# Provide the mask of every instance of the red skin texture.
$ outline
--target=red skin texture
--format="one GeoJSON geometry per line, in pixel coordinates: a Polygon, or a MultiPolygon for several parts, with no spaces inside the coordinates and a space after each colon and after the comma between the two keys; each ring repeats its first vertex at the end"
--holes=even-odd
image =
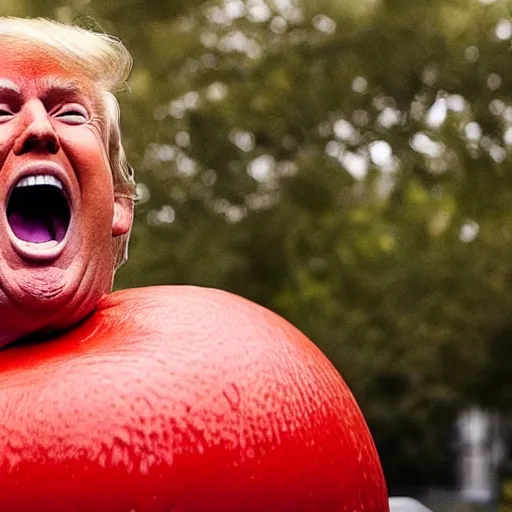
{"type": "Polygon", "coordinates": [[[91,316],[75,328],[54,339],[12,346],[0,352],[0,511],[191,512],[292,512],[388,512],[386,487],[373,441],[355,400],[336,370],[309,340],[281,317],[244,299],[216,290],[178,286],[127,290],[104,296],[91,316]]]}

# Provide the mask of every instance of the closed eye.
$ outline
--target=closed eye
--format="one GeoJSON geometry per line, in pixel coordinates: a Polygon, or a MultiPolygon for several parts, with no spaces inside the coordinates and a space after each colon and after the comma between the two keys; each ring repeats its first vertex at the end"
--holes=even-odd
{"type": "Polygon", "coordinates": [[[61,107],[54,112],[53,115],[60,120],[68,124],[77,125],[86,123],[89,119],[89,115],[86,109],[80,105],[74,104],[70,104],[61,107]]]}
{"type": "Polygon", "coordinates": [[[9,110],[5,109],[7,108],[0,107],[0,122],[4,121],[13,116],[13,113],[9,110]]]}

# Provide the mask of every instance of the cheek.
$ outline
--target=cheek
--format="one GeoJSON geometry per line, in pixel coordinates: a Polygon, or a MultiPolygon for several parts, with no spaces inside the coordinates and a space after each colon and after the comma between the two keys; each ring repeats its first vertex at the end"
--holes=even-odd
{"type": "Polygon", "coordinates": [[[84,130],[76,130],[70,137],[69,130],[67,136],[61,138],[61,144],[64,151],[68,157],[78,180],[82,197],[93,196],[97,201],[109,197],[111,202],[113,198],[113,184],[111,172],[107,154],[102,139],[91,129],[84,126],[84,130]]]}
{"type": "Polygon", "coordinates": [[[111,172],[107,156],[103,144],[97,135],[90,129],[73,132],[73,137],[69,136],[61,140],[63,149],[67,155],[76,176],[80,193],[80,206],[83,223],[95,226],[96,232],[110,232],[112,227],[113,211],[113,184],[111,172]]]}
{"type": "Polygon", "coordinates": [[[14,131],[12,127],[11,123],[0,124],[0,168],[7,158],[12,147],[14,139],[14,131]]]}

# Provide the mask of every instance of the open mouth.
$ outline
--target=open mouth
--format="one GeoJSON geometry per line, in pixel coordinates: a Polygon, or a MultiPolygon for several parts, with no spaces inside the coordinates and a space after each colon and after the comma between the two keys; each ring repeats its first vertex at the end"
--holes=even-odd
{"type": "Polygon", "coordinates": [[[63,241],[69,228],[71,213],[68,201],[64,192],[62,184],[56,177],[47,175],[27,176],[20,180],[10,194],[7,206],[7,218],[12,231],[18,240],[35,244],[45,244],[49,242],[59,243],[63,241]]]}

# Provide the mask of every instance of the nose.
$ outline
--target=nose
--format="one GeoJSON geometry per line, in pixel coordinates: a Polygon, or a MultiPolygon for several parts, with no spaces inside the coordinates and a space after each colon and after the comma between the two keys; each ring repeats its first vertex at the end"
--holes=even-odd
{"type": "Polygon", "coordinates": [[[57,135],[50,121],[45,107],[41,101],[37,100],[32,100],[25,104],[22,115],[23,123],[22,130],[15,141],[13,149],[14,154],[18,156],[30,152],[38,152],[54,154],[60,150],[60,143],[57,135]]]}

